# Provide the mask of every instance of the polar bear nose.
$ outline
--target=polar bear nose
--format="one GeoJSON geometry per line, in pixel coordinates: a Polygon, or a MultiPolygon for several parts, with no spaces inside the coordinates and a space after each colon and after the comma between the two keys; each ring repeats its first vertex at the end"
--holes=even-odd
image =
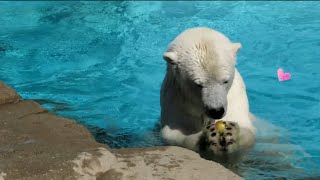
{"type": "Polygon", "coordinates": [[[218,108],[206,108],[206,112],[209,117],[215,119],[220,119],[225,115],[225,111],[224,107],[220,107],[218,108]]]}

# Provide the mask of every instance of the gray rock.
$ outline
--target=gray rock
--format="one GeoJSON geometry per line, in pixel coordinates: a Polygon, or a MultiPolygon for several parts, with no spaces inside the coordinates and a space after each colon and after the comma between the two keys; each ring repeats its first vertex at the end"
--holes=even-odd
{"type": "Polygon", "coordinates": [[[59,117],[49,112],[34,101],[26,101],[20,100],[20,96],[11,88],[0,82],[0,180],[6,179],[102,179],[110,180],[112,179],[151,179],[181,179],[186,180],[197,179],[241,179],[240,177],[223,167],[217,163],[200,158],[198,154],[192,151],[178,147],[161,147],[134,149],[111,149],[106,145],[97,143],[87,129],[74,121],[64,118],[59,117]]]}
{"type": "Polygon", "coordinates": [[[112,174],[119,179],[136,179],[157,180],[164,179],[199,180],[210,180],[214,179],[225,180],[241,179],[241,178],[219,164],[214,162],[203,159],[196,153],[190,150],[178,147],[171,146],[167,147],[159,147],[139,149],[128,149],[112,150],[118,159],[118,163],[112,167],[112,173],[107,172],[108,175],[112,174]]]}
{"type": "Polygon", "coordinates": [[[16,101],[20,99],[20,96],[11,88],[6,85],[0,81],[0,105],[8,103],[11,103],[16,101]]]}

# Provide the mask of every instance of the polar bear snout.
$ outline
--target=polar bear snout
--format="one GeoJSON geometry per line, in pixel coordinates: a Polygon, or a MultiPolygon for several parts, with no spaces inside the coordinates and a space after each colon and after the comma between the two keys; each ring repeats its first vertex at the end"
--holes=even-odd
{"type": "Polygon", "coordinates": [[[206,107],[205,109],[207,116],[213,119],[220,119],[224,117],[226,113],[225,110],[225,108],[224,107],[212,108],[206,107]]]}
{"type": "Polygon", "coordinates": [[[226,88],[222,86],[214,83],[211,83],[211,85],[205,87],[202,91],[202,101],[204,109],[204,113],[210,118],[215,119],[219,119],[223,118],[226,114],[227,110],[227,93],[225,89],[226,88]]]}

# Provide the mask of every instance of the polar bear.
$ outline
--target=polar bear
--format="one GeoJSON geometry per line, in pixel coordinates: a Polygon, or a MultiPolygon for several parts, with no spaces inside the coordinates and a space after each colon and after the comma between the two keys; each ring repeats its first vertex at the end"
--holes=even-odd
{"type": "Polygon", "coordinates": [[[228,38],[218,31],[204,27],[196,27],[184,31],[173,40],[166,51],[163,56],[167,63],[167,71],[161,87],[161,134],[164,140],[171,145],[181,146],[199,152],[208,152],[215,155],[230,154],[253,145],[255,140],[255,130],[249,110],[248,99],[244,82],[240,74],[235,67],[237,51],[241,48],[241,43],[232,43],[228,38]],[[224,122],[224,134],[217,133],[215,123],[221,120],[224,122]]]}

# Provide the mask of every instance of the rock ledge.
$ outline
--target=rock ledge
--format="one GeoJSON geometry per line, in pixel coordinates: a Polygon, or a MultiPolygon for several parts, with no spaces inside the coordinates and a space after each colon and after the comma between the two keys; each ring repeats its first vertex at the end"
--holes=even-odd
{"type": "Polygon", "coordinates": [[[74,121],[65,118],[59,117],[49,112],[34,101],[23,101],[19,95],[11,88],[0,82],[0,180],[7,179],[86,179],[84,180],[97,179],[101,180],[136,179],[142,180],[163,179],[204,180],[208,179],[234,180],[243,179],[217,163],[200,158],[198,154],[186,149],[178,147],[162,147],[131,149],[110,149],[106,145],[97,143],[87,129],[74,121]]]}

